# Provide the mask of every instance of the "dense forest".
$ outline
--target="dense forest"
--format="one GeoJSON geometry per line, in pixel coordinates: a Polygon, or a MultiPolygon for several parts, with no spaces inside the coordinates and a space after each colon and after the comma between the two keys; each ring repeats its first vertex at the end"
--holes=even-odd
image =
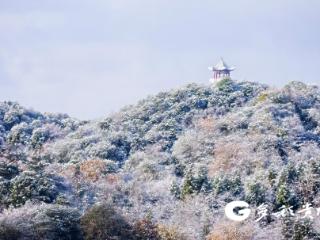
{"type": "Polygon", "coordinates": [[[46,239],[121,240],[197,240],[320,239],[320,216],[309,217],[297,216],[308,204],[315,209],[320,207],[320,91],[318,86],[310,86],[300,82],[292,82],[280,89],[252,82],[239,82],[225,79],[213,86],[201,86],[194,84],[148,97],[133,105],[125,107],[118,112],[99,120],[81,121],[64,114],[41,113],[25,108],[14,102],[0,102],[0,240],[46,239]],[[224,212],[225,205],[234,200],[243,200],[250,204],[253,211],[249,218],[242,222],[234,222],[226,218],[224,212]],[[273,214],[284,206],[297,213],[279,217],[273,214]],[[269,212],[259,222],[259,207],[264,204],[269,212]]]}

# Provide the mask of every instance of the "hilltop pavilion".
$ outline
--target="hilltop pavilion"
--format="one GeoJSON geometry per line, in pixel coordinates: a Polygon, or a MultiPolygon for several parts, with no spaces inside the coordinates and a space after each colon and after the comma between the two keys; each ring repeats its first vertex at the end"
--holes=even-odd
{"type": "Polygon", "coordinates": [[[210,79],[210,82],[215,83],[225,78],[230,78],[230,75],[231,71],[235,70],[235,67],[230,67],[226,64],[222,58],[221,58],[219,62],[214,66],[209,68],[210,71],[213,71],[213,78],[210,79]]]}

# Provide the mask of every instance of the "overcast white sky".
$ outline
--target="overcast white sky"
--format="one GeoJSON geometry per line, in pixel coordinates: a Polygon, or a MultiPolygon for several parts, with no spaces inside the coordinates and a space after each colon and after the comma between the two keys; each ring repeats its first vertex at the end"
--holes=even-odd
{"type": "Polygon", "coordinates": [[[82,119],[90,119],[103,116],[137,100],[160,91],[174,88],[192,82],[207,84],[211,74],[206,68],[215,63],[223,56],[226,62],[237,67],[233,75],[235,79],[255,81],[280,86],[291,80],[298,80],[313,84],[320,84],[318,74],[320,63],[320,0],[267,0],[263,1],[251,0],[205,0],[199,1],[177,0],[12,0],[0,0],[0,101],[11,100],[43,112],[63,112],[82,119]]]}

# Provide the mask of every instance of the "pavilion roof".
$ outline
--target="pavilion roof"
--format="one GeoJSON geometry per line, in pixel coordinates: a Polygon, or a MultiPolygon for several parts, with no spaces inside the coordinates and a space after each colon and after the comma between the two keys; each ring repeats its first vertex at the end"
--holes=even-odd
{"type": "Polygon", "coordinates": [[[232,71],[236,68],[234,67],[229,67],[224,61],[222,57],[219,62],[214,66],[213,67],[209,67],[209,70],[214,71],[221,71],[225,70],[232,71]]]}

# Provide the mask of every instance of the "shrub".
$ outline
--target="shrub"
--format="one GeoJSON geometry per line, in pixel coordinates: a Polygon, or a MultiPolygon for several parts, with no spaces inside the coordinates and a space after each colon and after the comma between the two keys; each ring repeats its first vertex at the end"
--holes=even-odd
{"type": "Polygon", "coordinates": [[[183,199],[188,195],[195,193],[194,184],[194,179],[195,181],[194,177],[193,177],[191,172],[188,172],[185,177],[182,187],[181,192],[181,198],[183,199]]]}
{"type": "Polygon", "coordinates": [[[170,187],[170,191],[173,196],[178,199],[182,198],[181,197],[181,193],[180,186],[175,182],[173,182],[170,187]]]}
{"type": "Polygon", "coordinates": [[[273,187],[276,181],[277,173],[274,169],[270,169],[268,173],[268,181],[271,187],[273,187]]]}
{"type": "Polygon", "coordinates": [[[228,191],[232,193],[234,195],[238,195],[242,193],[243,191],[243,184],[239,175],[232,176],[228,175],[224,175],[223,177],[216,177],[213,181],[212,185],[215,192],[215,194],[221,194],[228,191]]]}
{"type": "Polygon", "coordinates": [[[187,239],[183,234],[179,233],[179,232],[176,228],[168,226],[163,225],[159,224],[157,228],[158,234],[161,240],[185,240],[187,239]]]}
{"type": "Polygon", "coordinates": [[[257,103],[261,103],[265,102],[268,98],[269,94],[267,93],[262,93],[257,97],[256,102],[257,103]]]}
{"type": "Polygon", "coordinates": [[[58,190],[55,181],[49,177],[44,175],[38,175],[32,172],[26,172],[28,173],[23,173],[13,179],[10,184],[8,196],[7,195],[5,205],[12,205],[16,207],[24,204],[27,200],[36,199],[44,202],[49,203],[53,202],[58,195],[58,190]]]}
{"type": "Polygon", "coordinates": [[[134,223],[133,227],[134,235],[137,240],[142,240],[146,239],[151,240],[161,240],[159,233],[158,235],[157,227],[151,220],[146,218],[138,221],[134,223]]]}
{"type": "Polygon", "coordinates": [[[31,139],[31,144],[32,148],[36,149],[40,149],[45,142],[50,139],[50,133],[48,129],[44,128],[38,128],[40,129],[35,129],[32,134],[31,139]]]}
{"type": "Polygon", "coordinates": [[[113,207],[107,204],[102,204],[94,206],[90,209],[82,216],[81,221],[81,226],[84,236],[84,240],[95,240],[118,239],[129,239],[127,240],[133,239],[132,229],[125,219],[114,210],[113,207]]]}
{"type": "Polygon", "coordinates": [[[95,159],[91,159],[93,160],[87,160],[81,163],[80,166],[80,172],[84,177],[87,181],[88,180],[95,182],[101,177],[111,172],[115,172],[117,167],[115,163],[109,160],[95,159]]]}
{"type": "Polygon", "coordinates": [[[215,146],[214,153],[214,160],[210,163],[209,170],[210,176],[215,176],[219,171],[226,172],[231,172],[234,170],[238,170],[243,169],[245,165],[249,164],[248,161],[248,154],[250,154],[251,147],[248,143],[246,138],[242,138],[238,137],[238,138],[231,139],[228,141],[225,140],[221,141],[217,141],[215,146]]]}
{"type": "Polygon", "coordinates": [[[184,240],[186,239],[184,235],[178,232],[176,228],[160,224],[154,224],[151,220],[146,218],[138,221],[134,224],[135,239],[138,240],[184,240]]]}
{"type": "Polygon", "coordinates": [[[13,178],[14,177],[19,174],[19,170],[17,166],[15,165],[9,164],[4,162],[0,162],[0,177],[4,177],[2,178],[9,180],[13,178]]]}
{"type": "Polygon", "coordinates": [[[248,240],[252,238],[253,234],[253,232],[251,228],[247,226],[238,224],[226,223],[222,223],[220,224],[214,227],[214,228],[212,232],[208,235],[207,240],[248,240]]]}
{"type": "Polygon", "coordinates": [[[16,240],[20,239],[21,234],[19,230],[15,227],[8,224],[4,222],[0,222],[0,239],[3,240],[16,240]]]}
{"type": "Polygon", "coordinates": [[[246,201],[249,203],[259,205],[265,202],[266,188],[260,183],[256,182],[252,184],[249,184],[248,189],[246,195],[246,201]]]}
{"type": "Polygon", "coordinates": [[[35,235],[35,239],[39,239],[54,240],[58,239],[61,240],[81,240],[82,236],[80,228],[80,214],[74,209],[68,208],[57,205],[53,205],[46,208],[42,211],[38,213],[34,219],[33,230],[35,235]]]}
{"type": "Polygon", "coordinates": [[[300,199],[298,199],[295,193],[290,189],[288,185],[284,184],[280,184],[282,185],[279,185],[276,193],[276,203],[279,207],[283,205],[288,206],[293,206],[291,207],[296,208],[298,207],[300,203],[300,199]]]}
{"type": "Polygon", "coordinates": [[[312,239],[317,240],[315,239],[320,239],[320,235],[319,233],[315,231],[312,221],[308,219],[294,219],[291,217],[287,217],[283,219],[282,218],[281,226],[282,230],[282,234],[284,238],[284,239],[297,240],[312,239]]]}
{"type": "Polygon", "coordinates": [[[273,103],[280,104],[285,104],[289,102],[290,102],[290,95],[289,97],[286,93],[282,92],[277,92],[279,93],[275,93],[270,96],[271,99],[273,103]]]}
{"type": "Polygon", "coordinates": [[[181,194],[181,198],[184,199],[187,195],[194,194],[201,192],[209,193],[212,189],[212,185],[211,182],[208,178],[207,173],[207,169],[205,168],[200,168],[196,175],[193,175],[192,171],[188,171],[186,175],[182,184],[182,187],[180,191],[177,189],[178,185],[173,185],[171,189],[172,193],[177,194],[179,191],[181,194]]]}
{"type": "Polygon", "coordinates": [[[30,136],[32,132],[32,128],[26,123],[20,123],[22,124],[15,125],[10,131],[7,137],[7,142],[11,144],[17,144],[21,143],[22,144],[26,144],[29,140],[30,136]]]}
{"type": "Polygon", "coordinates": [[[233,90],[233,81],[229,78],[227,77],[223,79],[218,82],[217,81],[216,87],[217,87],[219,91],[230,92],[233,90]]]}
{"type": "Polygon", "coordinates": [[[39,239],[54,240],[58,239],[65,240],[81,240],[82,236],[79,223],[80,215],[76,209],[53,204],[53,205],[44,204],[38,205],[32,205],[31,203],[27,203],[26,205],[20,208],[5,210],[0,216],[0,239],[8,239],[12,240],[17,239],[21,240],[30,239],[39,239]]]}

